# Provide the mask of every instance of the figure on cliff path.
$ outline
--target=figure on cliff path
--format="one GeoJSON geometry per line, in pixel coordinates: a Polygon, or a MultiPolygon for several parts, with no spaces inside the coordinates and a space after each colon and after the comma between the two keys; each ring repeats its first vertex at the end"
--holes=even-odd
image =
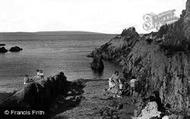
{"type": "Polygon", "coordinates": [[[130,94],[133,95],[135,91],[135,84],[138,80],[137,81],[136,77],[132,76],[132,78],[129,83],[130,85],[130,94]]]}
{"type": "Polygon", "coordinates": [[[115,96],[120,97],[120,90],[122,90],[122,83],[120,79],[120,76],[118,71],[115,71],[113,75],[109,78],[109,82],[108,80],[109,86],[108,91],[109,91],[114,94],[116,94],[113,96],[117,97],[115,96]]]}

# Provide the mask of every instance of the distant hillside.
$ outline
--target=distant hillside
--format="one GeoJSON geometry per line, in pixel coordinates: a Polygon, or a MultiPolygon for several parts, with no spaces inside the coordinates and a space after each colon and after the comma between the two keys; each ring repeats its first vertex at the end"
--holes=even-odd
{"type": "Polygon", "coordinates": [[[93,32],[79,31],[41,31],[39,32],[0,32],[0,35],[78,35],[83,34],[81,35],[86,34],[106,34],[104,33],[93,32]]]}
{"type": "Polygon", "coordinates": [[[108,34],[92,32],[76,31],[43,31],[39,32],[1,32],[0,35],[0,39],[1,41],[14,40],[51,40],[55,39],[53,40],[59,39],[59,40],[63,39],[61,40],[70,39],[79,39],[77,40],[83,39],[87,39],[91,40],[92,39],[106,37],[111,35],[112,36],[117,35],[115,34],[108,34]]]}
{"type": "Polygon", "coordinates": [[[106,34],[104,33],[93,32],[81,31],[44,31],[40,32],[36,32],[37,34],[42,35],[80,35],[83,34],[81,35],[86,34],[106,34]]]}

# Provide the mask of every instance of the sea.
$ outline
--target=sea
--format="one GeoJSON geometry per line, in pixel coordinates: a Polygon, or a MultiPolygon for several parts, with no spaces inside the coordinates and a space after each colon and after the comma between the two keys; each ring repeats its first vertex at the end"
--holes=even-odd
{"type": "Polygon", "coordinates": [[[103,44],[107,42],[116,35],[112,34],[102,34],[86,32],[42,32],[30,33],[19,32],[15,33],[0,33],[0,43],[6,44],[5,48],[9,49],[14,46],[18,46],[24,49],[21,52],[15,53],[8,52],[4,54],[0,54],[0,92],[7,92],[20,89],[23,87],[23,79],[26,74],[31,77],[36,75],[36,70],[39,69],[43,70],[45,77],[52,76],[61,71],[64,72],[68,80],[72,81],[78,79],[106,79],[110,77],[115,70],[121,70],[121,68],[114,64],[104,61],[105,68],[103,74],[97,74],[92,71],[90,67],[90,63],[92,62],[92,58],[88,58],[87,55],[93,50],[103,44]]]}

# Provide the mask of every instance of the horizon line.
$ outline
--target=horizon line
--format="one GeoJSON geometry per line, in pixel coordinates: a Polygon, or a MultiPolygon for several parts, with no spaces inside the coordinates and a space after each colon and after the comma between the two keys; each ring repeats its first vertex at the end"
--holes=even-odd
{"type": "Polygon", "coordinates": [[[102,32],[90,31],[86,31],[80,30],[82,31],[78,30],[62,30],[64,31],[60,30],[44,30],[40,31],[0,31],[0,33],[41,33],[45,32],[43,33],[54,32],[76,32],[83,33],[81,32],[88,33],[101,34],[121,34],[119,33],[108,33],[102,32]]]}
{"type": "MultiPolygon", "coordinates": [[[[83,30],[85,31],[81,30],[82,31],[78,30],[48,30],[34,31],[0,31],[0,33],[41,33],[45,32],[43,33],[54,32],[77,32],[82,33],[82,32],[86,33],[101,34],[121,34],[124,29],[122,29],[120,33],[110,33],[100,32],[96,31],[98,32],[94,31],[87,31],[83,30]]],[[[146,33],[142,33],[135,31],[139,34],[148,34],[146,33]]],[[[149,31],[151,32],[147,32],[150,33],[155,31],[149,31]]]]}

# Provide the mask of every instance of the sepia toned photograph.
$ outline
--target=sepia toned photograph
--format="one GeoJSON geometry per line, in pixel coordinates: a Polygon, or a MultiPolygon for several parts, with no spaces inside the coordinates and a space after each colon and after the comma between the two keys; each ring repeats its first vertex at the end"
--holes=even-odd
{"type": "Polygon", "coordinates": [[[0,0],[0,119],[190,119],[190,0],[0,0]]]}

